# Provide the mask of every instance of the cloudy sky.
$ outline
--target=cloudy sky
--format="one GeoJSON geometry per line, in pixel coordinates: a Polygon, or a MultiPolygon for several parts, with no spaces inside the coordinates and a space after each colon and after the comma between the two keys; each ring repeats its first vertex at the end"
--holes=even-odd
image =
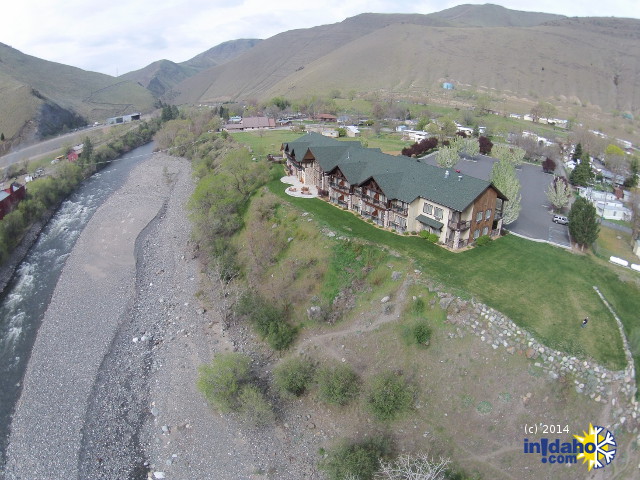
{"type": "MultiPolygon", "coordinates": [[[[47,0],[19,0],[2,6],[3,25],[0,31],[0,42],[36,57],[114,76],[141,68],[156,60],[165,59],[182,62],[225,41],[242,38],[268,38],[282,31],[338,22],[363,12],[389,13],[432,13],[464,3],[488,3],[484,1],[464,0],[327,0],[310,2],[306,0],[110,0],[95,2],[83,0],[66,0],[62,2],[47,0]]],[[[608,16],[640,18],[640,0],[499,0],[493,2],[512,9],[553,13],[571,16],[608,16]]]]}

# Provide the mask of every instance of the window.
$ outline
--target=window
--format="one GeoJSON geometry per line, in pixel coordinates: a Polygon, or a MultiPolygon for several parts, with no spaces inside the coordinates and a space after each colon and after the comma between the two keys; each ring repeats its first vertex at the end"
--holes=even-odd
{"type": "Polygon", "coordinates": [[[443,218],[443,209],[437,207],[435,208],[434,217],[439,220],[443,218]]]}
{"type": "Polygon", "coordinates": [[[491,216],[492,212],[492,210],[491,209],[487,209],[485,215],[485,220],[489,220],[491,216]]]}
{"type": "Polygon", "coordinates": [[[476,229],[473,234],[473,238],[476,239],[480,236],[480,230],[478,229],[476,229]]]}
{"type": "Polygon", "coordinates": [[[487,235],[488,233],[488,228],[489,227],[485,226],[482,231],[482,235],[487,235]]]}
{"type": "Polygon", "coordinates": [[[425,203],[423,207],[423,212],[427,214],[431,215],[433,211],[433,207],[431,204],[425,203]]]}
{"type": "Polygon", "coordinates": [[[483,212],[481,211],[477,213],[476,218],[476,222],[481,222],[483,218],[483,212]]]}

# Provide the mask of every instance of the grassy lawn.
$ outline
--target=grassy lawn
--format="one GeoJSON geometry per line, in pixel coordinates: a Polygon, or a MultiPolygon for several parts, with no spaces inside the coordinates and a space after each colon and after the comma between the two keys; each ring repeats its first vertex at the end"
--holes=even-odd
{"type": "Polygon", "coordinates": [[[595,250],[598,256],[608,261],[610,256],[616,256],[624,259],[632,263],[640,263],[640,259],[633,253],[631,246],[631,234],[603,226],[601,226],[599,235],[596,244],[595,250]]]}
{"type": "Polygon", "coordinates": [[[271,130],[267,131],[245,132],[240,132],[232,134],[233,138],[240,143],[248,144],[256,155],[264,155],[271,154],[281,156],[280,149],[282,143],[292,141],[300,137],[301,133],[288,130],[271,130]]]}
{"type": "Polygon", "coordinates": [[[585,358],[591,357],[611,369],[622,369],[625,365],[616,323],[592,289],[594,285],[599,287],[622,319],[628,334],[639,327],[637,313],[640,309],[640,297],[637,286],[619,279],[616,270],[589,256],[572,254],[561,249],[508,236],[493,242],[488,246],[459,253],[453,253],[415,237],[400,236],[374,227],[353,214],[336,208],[318,199],[300,199],[287,196],[281,183],[273,181],[269,186],[273,192],[299,208],[314,215],[315,219],[341,234],[356,237],[387,246],[415,260],[420,269],[443,284],[448,290],[467,298],[472,297],[502,312],[549,346],[585,358]],[[589,332],[580,328],[580,320],[586,316],[590,316],[589,332]]]}
{"type": "Polygon", "coordinates": [[[403,141],[399,135],[387,133],[376,134],[370,130],[361,130],[362,135],[359,140],[366,142],[369,148],[380,148],[383,152],[391,154],[400,154],[401,150],[406,147],[411,145],[413,141],[403,141]]]}

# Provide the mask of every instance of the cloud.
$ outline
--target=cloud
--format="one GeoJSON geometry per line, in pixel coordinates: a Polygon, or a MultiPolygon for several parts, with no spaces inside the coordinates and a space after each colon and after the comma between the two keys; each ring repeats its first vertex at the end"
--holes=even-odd
{"type": "MultiPolygon", "coordinates": [[[[274,2],[259,0],[191,0],[187,2],[175,0],[111,0],[107,2],[87,2],[83,0],[67,0],[53,3],[30,0],[23,0],[3,6],[3,28],[0,32],[0,40],[26,53],[41,58],[113,75],[141,68],[156,60],[167,59],[178,62],[184,61],[225,41],[241,38],[268,38],[280,32],[337,22],[364,12],[391,13],[433,13],[463,3],[486,3],[486,0],[477,1],[431,0],[416,1],[394,0],[326,0],[314,3],[297,0],[281,0],[274,2]]],[[[504,0],[501,4],[512,9],[564,14],[571,16],[639,16],[636,0],[610,0],[606,2],[587,0],[580,2],[559,2],[555,0],[539,0],[533,4],[528,0],[504,0]]]]}

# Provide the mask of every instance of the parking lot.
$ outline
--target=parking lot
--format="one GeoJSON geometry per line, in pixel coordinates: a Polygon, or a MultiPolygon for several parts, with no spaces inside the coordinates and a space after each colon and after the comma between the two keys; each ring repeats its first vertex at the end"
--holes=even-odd
{"type": "MultiPolygon", "coordinates": [[[[505,225],[506,229],[520,235],[533,239],[546,241],[566,247],[570,246],[568,227],[564,225],[559,225],[552,222],[553,214],[550,202],[544,193],[553,179],[552,175],[544,173],[540,165],[524,164],[516,170],[521,184],[521,210],[518,219],[510,225],[505,225]]],[[[494,163],[496,160],[490,157],[479,155],[474,160],[461,159],[455,168],[468,175],[483,179],[488,180],[494,163]]],[[[429,164],[436,165],[435,155],[430,155],[421,159],[429,164]]]]}

